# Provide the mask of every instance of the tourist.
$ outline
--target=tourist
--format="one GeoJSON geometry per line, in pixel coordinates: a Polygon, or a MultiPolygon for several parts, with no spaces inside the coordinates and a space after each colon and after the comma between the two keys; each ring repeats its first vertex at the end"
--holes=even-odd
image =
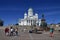
{"type": "Polygon", "coordinates": [[[13,34],[15,37],[16,32],[15,34],[15,28],[13,28],[13,34]]]}
{"type": "Polygon", "coordinates": [[[17,36],[18,34],[18,28],[16,26],[15,32],[17,36]]]}
{"type": "Polygon", "coordinates": [[[52,28],[50,28],[50,37],[51,37],[55,36],[53,35],[54,29],[52,28]]]}
{"type": "Polygon", "coordinates": [[[13,27],[10,27],[10,36],[14,35],[13,34],[13,30],[14,31],[13,27]]]}
{"type": "Polygon", "coordinates": [[[27,30],[25,27],[24,32],[27,30]]]}
{"type": "Polygon", "coordinates": [[[5,35],[9,35],[9,28],[5,28],[5,35]]]}

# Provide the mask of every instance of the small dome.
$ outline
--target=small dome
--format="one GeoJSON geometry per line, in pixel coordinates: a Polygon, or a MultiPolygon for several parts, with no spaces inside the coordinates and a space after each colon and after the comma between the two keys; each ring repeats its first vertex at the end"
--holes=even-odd
{"type": "Polygon", "coordinates": [[[28,11],[33,11],[33,9],[31,8],[29,8],[28,11]]]}
{"type": "Polygon", "coordinates": [[[37,13],[34,15],[39,15],[37,13]]]}
{"type": "Polygon", "coordinates": [[[24,15],[27,15],[26,11],[24,15]]]}

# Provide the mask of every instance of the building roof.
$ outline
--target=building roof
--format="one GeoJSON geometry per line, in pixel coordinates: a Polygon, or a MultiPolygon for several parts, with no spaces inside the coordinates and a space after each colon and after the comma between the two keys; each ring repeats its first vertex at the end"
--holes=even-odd
{"type": "Polygon", "coordinates": [[[28,11],[33,11],[33,9],[31,8],[29,8],[28,11]]]}

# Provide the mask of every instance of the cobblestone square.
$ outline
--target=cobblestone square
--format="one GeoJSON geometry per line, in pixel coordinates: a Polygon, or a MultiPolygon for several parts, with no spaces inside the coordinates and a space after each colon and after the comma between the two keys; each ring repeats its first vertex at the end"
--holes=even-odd
{"type": "Polygon", "coordinates": [[[19,35],[17,36],[5,36],[4,30],[0,29],[0,40],[60,40],[60,33],[56,32],[54,32],[54,37],[50,37],[49,32],[43,32],[43,34],[38,34],[32,33],[28,33],[28,31],[23,32],[21,31],[22,29],[21,27],[21,30],[19,30],[19,35]]]}

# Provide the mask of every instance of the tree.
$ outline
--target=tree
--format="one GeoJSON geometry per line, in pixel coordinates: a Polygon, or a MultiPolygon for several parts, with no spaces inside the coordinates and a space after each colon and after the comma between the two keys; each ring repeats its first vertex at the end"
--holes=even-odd
{"type": "Polygon", "coordinates": [[[59,22],[58,24],[60,24],[59,22]]]}
{"type": "Polygon", "coordinates": [[[60,23],[58,23],[58,24],[60,28],[60,23]]]}
{"type": "Polygon", "coordinates": [[[0,19],[0,26],[3,26],[4,21],[0,19]]]}
{"type": "Polygon", "coordinates": [[[18,23],[14,24],[17,25],[18,25],[18,23]]]}

